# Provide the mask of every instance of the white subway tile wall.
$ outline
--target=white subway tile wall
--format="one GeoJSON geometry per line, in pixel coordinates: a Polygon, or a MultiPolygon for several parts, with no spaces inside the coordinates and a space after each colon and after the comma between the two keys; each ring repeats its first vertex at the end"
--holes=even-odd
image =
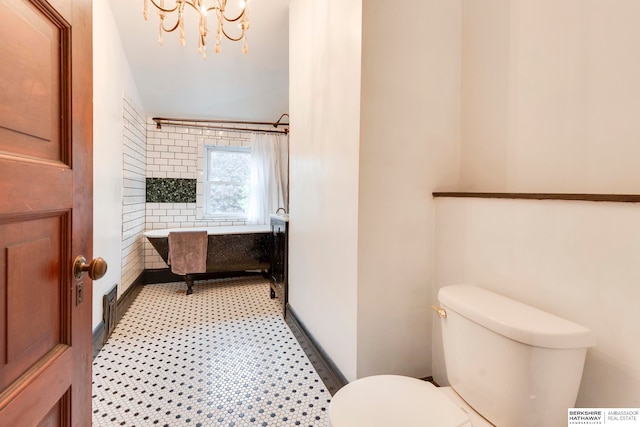
{"type": "MultiPolygon", "coordinates": [[[[147,133],[146,178],[180,178],[197,180],[196,190],[197,194],[196,203],[146,203],[146,230],[183,227],[206,227],[244,225],[247,223],[236,218],[203,218],[203,187],[204,145],[229,146],[250,146],[251,133],[240,129],[236,131],[199,129],[179,126],[162,125],[162,129],[157,129],[155,123],[150,118],[147,122],[147,133]]],[[[145,238],[144,242],[145,262],[145,269],[167,268],[166,264],[145,238]]],[[[195,123],[182,122],[187,125],[195,123]]],[[[265,126],[265,130],[270,128],[265,126]]]]}
{"type": "Polygon", "coordinates": [[[122,240],[121,263],[121,283],[118,289],[119,296],[131,285],[142,272],[144,267],[144,242],[145,219],[146,141],[146,126],[144,118],[130,100],[124,98],[123,103],[123,189],[122,212],[122,240]]]}

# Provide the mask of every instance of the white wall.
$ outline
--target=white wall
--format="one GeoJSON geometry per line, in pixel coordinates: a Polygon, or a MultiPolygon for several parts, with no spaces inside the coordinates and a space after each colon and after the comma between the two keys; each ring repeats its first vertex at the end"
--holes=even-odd
{"type": "Polygon", "coordinates": [[[361,16],[362,0],[292,0],[290,6],[290,148],[290,199],[289,300],[297,315],[349,380],[356,378],[358,181],[360,94],[361,16]]]}
{"type": "Polygon", "coordinates": [[[637,160],[640,156],[640,122],[637,118],[640,107],[640,54],[637,48],[640,32],[636,18],[640,13],[640,3],[636,0],[589,1],[577,0],[498,0],[487,2],[463,0],[462,123],[462,190],[474,191],[640,193],[640,176],[637,172],[637,160]]]}
{"type": "Polygon", "coordinates": [[[108,1],[96,1],[93,5],[93,61],[94,125],[93,129],[94,141],[94,213],[93,254],[105,259],[108,264],[108,270],[105,276],[93,284],[93,319],[92,328],[96,328],[102,320],[102,296],[116,284],[120,283],[121,275],[123,171],[123,99],[128,99],[134,105],[141,106],[141,102],[119,39],[117,30],[108,1]]]}
{"type": "Polygon", "coordinates": [[[381,1],[363,2],[363,33],[360,155],[359,159],[358,274],[358,377],[386,373],[424,377],[431,374],[431,316],[430,311],[433,270],[433,191],[457,185],[460,118],[460,63],[461,5],[460,1],[404,0],[389,8],[381,1]],[[407,16],[420,17],[413,26],[407,16]]]}
{"type": "MultiPolygon", "coordinates": [[[[584,374],[577,405],[585,407],[636,407],[640,406],[640,321],[638,306],[640,299],[640,207],[636,204],[592,202],[437,198],[436,203],[436,281],[438,287],[466,282],[489,289],[589,327],[596,334],[597,346],[588,350],[584,374]]],[[[434,377],[439,384],[447,384],[442,358],[439,328],[437,323],[434,327],[434,377]]]]}

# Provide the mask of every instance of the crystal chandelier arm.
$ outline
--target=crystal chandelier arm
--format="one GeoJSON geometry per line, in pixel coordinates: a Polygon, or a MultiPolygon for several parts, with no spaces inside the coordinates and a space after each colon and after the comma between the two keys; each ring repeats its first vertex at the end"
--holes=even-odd
{"type": "Polygon", "coordinates": [[[179,16],[175,24],[170,28],[165,27],[164,22],[165,24],[165,20],[163,18],[161,21],[162,30],[165,32],[169,33],[174,31],[179,27],[181,20],[179,16]]]}
{"type": "MultiPolygon", "coordinates": [[[[160,23],[162,31],[169,33],[175,31],[178,27],[180,25],[184,9],[184,4],[187,2],[183,0],[177,0],[173,8],[166,8],[162,6],[157,4],[155,0],[150,0],[153,5],[159,10],[160,16],[160,23]],[[175,23],[172,27],[168,28],[165,25],[165,21],[166,13],[170,13],[175,11],[178,10],[178,15],[177,19],[175,23]]],[[[164,1],[161,3],[164,4],[164,1]]]]}
{"type": "Polygon", "coordinates": [[[209,11],[218,9],[218,7],[217,6],[213,6],[209,8],[203,9],[202,8],[197,6],[192,0],[186,0],[185,3],[192,7],[192,8],[200,14],[204,13],[208,15],[209,11]]]}
{"type": "Polygon", "coordinates": [[[170,13],[176,11],[180,5],[180,2],[176,1],[176,3],[174,7],[172,8],[167,8],[163,7],[158,4],[157,4],[155,0],[150,0],[153,5],[158,9],[164,12],[170,13]]]}
{"type": "Polygon", "coordinates": [[[224,21],[231,22],[235,22],[239,20],[244,17],[247,11],[247,7],[246,0],[242,1],[244,4],[241,11],[235,18],[230,18],[226,16],[225,12],[226,8],[227,0],[218,0],[218,6],[215,6],[208,9],[209,10],[220,9],[220,16],[224,21]]]}
{"type": "Polygon", "coordinates": [[[225,21],[230,22],[235,22],[243,18],[246,12],[246,5],[245,8],[240,12],[238,16],[232,19],[227,17],[225,14],[225,13],[224,9],[221,9],[221,15],[224,19],[225,21]]]}
{"type": "MultiPolygon", "coordinates": [[[[223,35],[228,39],[232,41],[239,41],[244,39],[246,30],[249,28],[249,22],[246,18],[247,12],[247,5],[246,2],[242,10],[237,17],[233,18],[228,18],[225,14],[226,0],[220,0],[220,9],[218,13],[219,22],[223,23],[219,27],[223,35]],[[240,35],[236,37],[229,35],[226,31],[224,27],[224,23],[231,22],[231,23],[239,21],[237,20],[241,20],[239,27],[241,31],[240,35]]],[[[245,42],[246,45],[246,39],[245,42]]]]}
{"type": "Polygon", "coordinates": [[[236,38],[233,37],[226,33],[223,24],[220,28],[224,36],[231,41],[239,41],[243,39],[245,35],[245,30],[243,27],[241,34],[236,38]]]}
{"type": "Polygon", "coordinates": [[[222,10],[220,9],[222,8],[218,5],[215,5],[208,8],[204,9],[205,13],[207,14],[212,11],[222,10]]]}

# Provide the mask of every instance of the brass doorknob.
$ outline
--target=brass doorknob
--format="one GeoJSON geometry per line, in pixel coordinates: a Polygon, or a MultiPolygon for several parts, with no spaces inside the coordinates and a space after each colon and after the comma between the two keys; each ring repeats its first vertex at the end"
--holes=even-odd
{"type": "Polygon", "coordinates": [[[103,277],[107,270],[107,265],[106,261],[102,257],[98,257],[94,259],[88,264],[86,263],[87,261],[85,257],[80,255],[75,258],[73,269],[73,274],[76,279],[81,279],[84,272],[87,272],[89,276],[92,280],[97,280],[103,277]]]}

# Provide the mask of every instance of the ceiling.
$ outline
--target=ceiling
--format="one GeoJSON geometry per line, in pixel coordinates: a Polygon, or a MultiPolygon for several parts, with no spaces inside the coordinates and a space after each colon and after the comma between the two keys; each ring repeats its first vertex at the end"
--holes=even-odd
{"type": "MultiPolygon", "coordinates": [[[[119,31],[123,47],[131,68],[147,116],[157,117],[262,121],[276,121],[282,113],[288,112],[288,20],[289,0],[251,0],[249,6],[250,28],[247,33],[249,52],[245,56],[241,51],[242,43],[222,39],[221,52],[217,55],[214,50],[216,21],[213,17],[209,17],[209,35],[207,39],[207,57],[205,61],[198,53],[197,44],[198,37],[196,12],[188,6],[185,10],[185,31],[186,47],[179,44],[178,31],[163,34],[164,43],[161,47],[158,42],[159,19],[154,6],[149,2],[149,20],[145,21],[142,14],[143,0],[109,0],[119,31]]],[[[167,25],[173,25],[175,18],[166,18],[167,25]]],[[[173,5],[173,0],[167,0],[165,5],[173,5]]],[[[234,4],[238,0],[229,0],[229,5],[234,4]]],[[[228,32],[236,28],[229,26],[228,32]]]]}

